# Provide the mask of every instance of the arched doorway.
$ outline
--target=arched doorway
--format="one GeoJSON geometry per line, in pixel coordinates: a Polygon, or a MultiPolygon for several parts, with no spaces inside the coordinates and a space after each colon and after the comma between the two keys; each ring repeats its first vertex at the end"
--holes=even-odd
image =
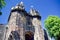
{"type": "Polygon", "coordinates": [[[34,34],[32,32],[28,31],[29,32],[26,32],[25,36],[25,40],[34,40],[34,34]]]}

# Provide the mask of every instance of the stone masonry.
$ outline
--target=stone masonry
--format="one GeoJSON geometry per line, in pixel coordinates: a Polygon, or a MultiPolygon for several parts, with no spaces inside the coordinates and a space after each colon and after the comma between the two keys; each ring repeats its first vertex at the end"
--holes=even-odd
{"type": "Polygon", "coordinates": [[[26,12],[22,1],[21,3],[17,5],[14,7],[12,7],[8,20],[8,25],[7,26],[8,28],[6,32],[6,39],[4,40],[46,40],[44,38],[44,34],[43,30],[41,26],[41,16],[40,16],[38,11],[32,8],[31,8],[29,13],[26,12]]]}

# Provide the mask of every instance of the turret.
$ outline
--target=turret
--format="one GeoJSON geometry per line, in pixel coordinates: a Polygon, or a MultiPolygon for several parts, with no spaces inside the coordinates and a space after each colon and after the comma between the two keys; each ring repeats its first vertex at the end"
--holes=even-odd
{"type": "MultiPolygon", "coordinates": [[[[12,12],[14,16],[16,13],[13,13],[13,12],[19,12],[20,14],[26,14],[26,13],[23,2],[18,3],[16,6],[11,8],[11,11],[9,16],[8,21],[9,22],[11,14],[12,15],[12,12]],[[21,11],[22,13],[20,13],[21,11]]],[[[18,13],[17,14],[18,14],[18,13]]]]}
{"type": "Polygon", "coordinates": [[[23,2],[20,3],[16,5],[17,6],[10,8],[13,10],[24,10],[25,9],[24,6],[23,2]]]}
{"type": "Polygon", "coordinates": [[[44,40],[44,33],[42,29],[40,19],[41,21],[41,15],[40,17],[39,12],[32,8],[30,10],[30,16],[31,14],[33,19],[32,20],[32,25],[33,25],[35,29],[34,40],[44,40]]]}
{"type": "Polygon", "coordinates": [[[33,18],[34,17],[40,19],[41,19],[41,16],[40,16],[38,11],[32,8],[30,10],[30,16],[31,14],[33,18]]]}
{"type": "MultiPolygon", "coordinates": [[[[8,27],[9,32],[8,30],[6,37],[7,36],[6,40],[8,40],[9,37],[10,39],[9,35],[10,35],[12,31],[18,31],[18,32],[20,36],[20,40],[23,40],[24,38],[24,34],[23,36],[24,31],[25,23],[26,25],[26,20],[25,16],[26,12],[24,7],[23,2],[22,2],[18,4],[14,7],[12,7],[8,20],[9,24],[8,22],[9,28],[8,27]]],[[[18,38],[17,40],[19,40],[18,38]]],[[[12,39],[11,38],[11,40],[12,40],[12,39]]]]}

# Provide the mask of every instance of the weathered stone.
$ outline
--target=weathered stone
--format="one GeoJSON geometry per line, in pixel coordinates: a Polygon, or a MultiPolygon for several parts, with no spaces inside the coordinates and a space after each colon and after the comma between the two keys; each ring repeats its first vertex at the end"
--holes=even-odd
{"type": "Polygon", "coordinates": [[[46,40],[44,38],[44,34],[43,30],[41,26],[41,21],[40,23],[41,19],[41,16],[37,14],[39,13],[33,9],[33,11],[31,8],[30,13],[29,15],[26,11],[25,11],[22,3],[17,5],[19,7],[15,7],[17,8],[11,10],[11,14],[10,14],[7,27],[9,28],[6,30],[6,35],[5,40],[46,40]],[[22,8],[19,8],[20,7],[22,8]],[[27,36],[28,36],[28,37],[27,38],[27,36]]]}

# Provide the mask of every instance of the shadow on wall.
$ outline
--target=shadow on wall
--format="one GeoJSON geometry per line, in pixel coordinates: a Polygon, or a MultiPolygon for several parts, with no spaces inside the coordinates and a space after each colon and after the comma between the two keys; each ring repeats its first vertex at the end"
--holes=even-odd
{"type": "Polygon", "coordinates": [[[44,28],[44,36],[45,40],[49,40],[46,30],[44,28]]]}
{"type": "Polygon", "coordinates": [[[10,36],[9,36],[8,40],[15,40],[13,39],[17,40],[20,40],[20,36],[18,32],[16,31],[12,31],[10,36]]]}

